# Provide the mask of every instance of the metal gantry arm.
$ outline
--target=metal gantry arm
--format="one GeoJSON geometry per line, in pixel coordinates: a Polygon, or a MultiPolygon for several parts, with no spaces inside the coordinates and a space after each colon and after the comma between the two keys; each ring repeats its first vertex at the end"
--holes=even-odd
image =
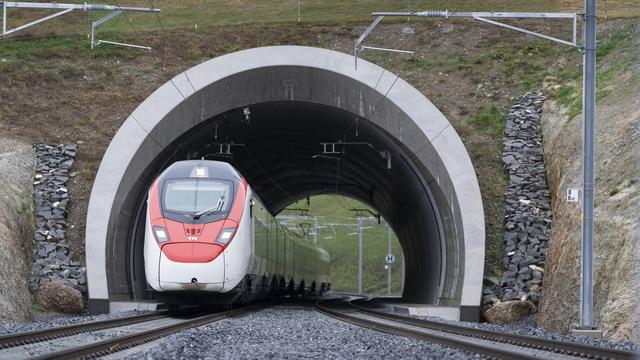
{"type": "Polygon", "coordinates": [[[528,30],[511,25],[491,20],[481,16],[474,16],[473,19],[484,22],[501,27],[524,33],[530,35],[562,44],[574,47],[577,47],[576,39],[577,21],[577,14],[573,14],[573,24],[572,41],[568,41],[551,36],[528,30]]]}
{"type": "Polygon", "coordinates": [[[91,35],[91,48],[93,49],[96,44],[95,43],[94,38],[95,28],[99,25],[109,20],[122,13],[123,12],[119,10],[115,10],[113,11],[107,15],[97,20],[92,22],[91,35]]]}
{"type": "Polygon", "coordinates": [[[377,16],[373,22],[358,39],[356,39],[354,46],[355,68],[357,71],[358,52],[363,51],[360,49],[365,49],[383,51],[400,53],[409,54],[414,54],[414,52],[412,51],[401,50],[385,48],[365,46],[360,46],[361,44],[371,31],[373,31],[378,24],[384,19],[384,16],[377,16]]]}
{"type": "Polygon", "coordinates": [[[2,36],[8,35],[10,34],[27,28],[47,21],[73,11],[75,9],[65,9],[61,11],[28,23],[17,27],[13,29],[7,30],[7,10],[8,6],[7,2],[3,2],[3,13],[2,36]]]}
{"type": "Polygon", "coordinates": [[[3,1],[3,8],[2,31],[1,36],[6,36],[16,32],[42,23],[75,10],[84,11],[110,11],[112,12],[96,21],[92,22],[91,37],[91,48],[93,49],[96,44],[105,43],[134,47],[138,48],[151,49],[148,47],[102,40],[94,41],[94,35],[95,27],[125,12],[142,12],[157,13],[162,10],[157,8],[127,7],[115,6],[103,4],[90,4],[86,3],[80,4],[58,3],[20,2],[13,2],[3,1]],[[20,9],[42,9],[61,10],[61,11],[8,30],[7,19],[7,10],[11,8],[20,9]]]}
{"type": "Polygon", "coordinates": [[[354,46],[355,68],[357,68],[358,53],[365,49],[378,50],[405,53],[414,53],[410,51],[371,47],[361,45],[366,38],[379,24],[386,17],[418,17],[441,18],[468,18],[516,31],[559,43],[565,45],[580,48],[577,43],[577,21],[580,16],[576,13],[546,13],[524,12],[450,12],[447,10],[428,10],[430,11],[388,12],[375,12],[371,14],[376,18],[355,42],[354,46]],[[572,20],[572,36],[571,41],[566,40],[547,35],[490,19],[545,19],[568,20],[572,20]]]}

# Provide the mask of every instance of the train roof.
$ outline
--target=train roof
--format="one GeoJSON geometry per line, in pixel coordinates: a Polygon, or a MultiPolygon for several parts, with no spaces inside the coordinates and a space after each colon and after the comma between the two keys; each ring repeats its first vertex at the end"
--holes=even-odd
{"type": "Polygon", "coordinates": [[[225,162],[209,160],[187,160],[183,161],[179,161],[174,163],[164,170],[161,176],[162,179],[187,178],[191,177],[198,178],[215,178],[219,179],[240,180],[241,176],[233,166],[225,162]]]}

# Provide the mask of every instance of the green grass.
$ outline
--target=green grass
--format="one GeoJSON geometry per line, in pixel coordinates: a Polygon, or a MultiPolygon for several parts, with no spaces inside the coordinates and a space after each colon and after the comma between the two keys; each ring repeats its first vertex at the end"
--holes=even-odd
{"type": "MultiPolygon", "coordinates": [[[[617,96],[627,96],[627,90],[616,86],[616,79],[633,67],[637,65],[637,54],[638,39],[633,26],[627,26],[600,40],[598,44],[597,53],[598,70],[596,75],[597,97],[596,101],[601,102],[615,94],[617,96]],[[615,87],[615,91],[610,90],[611,86],[615,87]]],[[[558,103],[566,109],[569,120],[573,119],[582,112],[582,89],[579,85],[582,78],[582,66],[575,66],[567,65],[553,74],[563,84],[559,89],[552,93],[558,103]]]]}
{"type": "Polygon", "coordinates": [[[596,52],[598,60],[600,60],[610,54],[614,49],[622,47],[627,41],[627,34],[623,31],[613,33],[607,40],[606,38],[604,42],[601,42],[597,48],[596,52]]]}
{"type": "Polygon", "coordinates": [[[436,65],[434,61],[429,59],[420,59],[415,57],[411,57],[404,60],[408,67],[408,68],[416,70],[428,71],[432,70],[435,65],[436,65]]]}
{"type": "MultiPolygon", "coordinates": [[[[203,31],[213,27],[242,24],[298,23],[297,2],[293,0],[196,0],[192,1],[148,0],[120,0],[119,2],[107,1],[106,4],[139,7],[149,7],[151,3],[162,11],[158,14],[142,13],[130,13],[116,17],[98,27],[98,32],[133,32],[158,31],[163,28],[169,31],[176,30],[203,31]]],[[[541,0],[534,2],[523,0],[514,0],[506,2],[502,0],[456,2],[450,3],[438,0],[347,0],[343,1],[311,0],[301,0],[301,21],[308,23],[342,24],[356,22],[368,22],[372,20],[371,13],[377,11],[398,11],[440,9],[452,11],[579,11],[583,7],[580,0],[562,4],[553,0],[541,0]]],[[[75,11],[17,34],[47,35],[52,33],[63,34],[78,33],[87,36],[87,14],[81,11],[75,11]]],[[[35,19],[39,15],[32,10],[10,9],[10,27],[14,27],[35,19]]],[[[609,4],[609,16],[619,16],[617,8],[623,8],[626,4],[609,4]]],[[[91,19],[96,20],[108,14],[108,12],[90,12],[91,19]]],[[[638,15],[638,10],[630,7],[631,11],[623,9],[623,16],[638,15]]],[[[385,22],[406,20],[406,18],[386,18],[385,22]]],[[[67,0],[72,3],[83,3],[83,0],[67,0]]],[[[424,21],[415,18],[410,21],[424,21]]],[[[39,14],[50,13],[45,11],[39,14]]]]}
{"type": "Polygon", "coordinates": [[[609,195],[611,196],[615,195],[620,192],[620,187],[616,185],[617,186],[615,186],[610,190],[609,195]]]}
{"type": "Polygon", "coordinates": [[[494,102],[480,109],[477,114],[472,117],[471,122],[476,125],[482,129],[486,130],[493,131],[500,133],[504,132],[505,128],[505,116],[494,102]]]}
{"type": "MultiPolygon", "coordinates": [[[[337,291],[353,292],[357,291],[358,265],[358,250],[357,221],[354,213],[349,209],[369,207],[353,199],[337,195],[321,195],[310,198],[309,215],[317,218],[321,227],[317,236],[318,243],[330,253],[331,259],[331,268],[332,288],[337,291]]],[[[387,253],[387,228],[383,221],[380,225],[375,221],[363,220],[363,292],[371,294],[381,294],[386,295],[387,287],[387,272],[384,267],[384,260],[387,253]]],[[[398,240],[392,232],[392,248],[396,260],[392,267],[392,294],[400,295],[401,284],[400,284],[402,252],[398,240]]],[[[305,200],[290,205],[289,208],[308,208],[305,200]]],[[[314,222],[309,219],[302,219],[291,222],[290,224],[314,222]]],[[[284,210],[281,215],[299,215],[299,212],[284,210]]]]}
{"type": "Polygon", "coordinates": [[[565,107],[567,110],[567,116],[569,120],[574,118],[581,113],[582,109],[582,91],[576,85],[572,84],[568,84],[561,87],[555,97],[558,104],[565,107]]]}
{"type": "MultiPolygon", "coordinates": [[[[509,83],[519,85],[524,93],[525,92],[536,90],[539,86],[542,79],[551,74],[553,70],[550,65],[550,60],[560,56],[567,52],[566,48],[550,42],[538,41],[530,41],[524,45],[504,44],[499,43],[491,45],[488,51],[474,59],[473,63],[477,65],[489,65],[498,61],[501,65],[509,83]]],[[[571,73],[571,79],[575,73],[571,73]]]]}
{"type": "Polygon", "coordinates": [[[39,304],[34,302],[32,306],[32,311],[35,313],[44,313],[48,311],[43,307],[43,306],[39,304]]]}
{"type": "MultiPolygon", "coordinates": [[[[10,60],[26,61],[40,61],[44,58],[49,60],[60,59],[74,59],[78,57],[98,59],[108,59],[131,60],[143,55],[141,51],[136,49],[123,47],[109,47],[104,45],[98,46],[93,50],[90,49],[89,43],[83,36],[72,34],[67,35],[29,39],[24,39],[0,42],[0,57],[10,60]]],[[[126,41],[126,38],[115,33],[110,39],[118,41],[126,41]]],[[[0,67],[4,63],[0,63],[0,67]]],[[[11,61],[5,63],[11,63],[11,61]]]]}

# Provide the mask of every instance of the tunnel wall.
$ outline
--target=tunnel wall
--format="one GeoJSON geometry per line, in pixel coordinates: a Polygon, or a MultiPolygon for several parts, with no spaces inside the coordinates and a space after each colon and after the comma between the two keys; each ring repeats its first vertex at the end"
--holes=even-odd
{"type": "MultiPolygon", "coordinates": [[[[130,282],[131,274],[120,266],[119,258],[124,256],[132,245],[126,238],[136,213],[136,207],[159,166],[158,161],[177,138],[208,119],[235,108],[271,101],[304,101],[338,108],[367,119],[386,132],[402,148],[404,160],[413,167],[423,186],[416,189],[415,204],[406,204],[404,221],[429,223],[430,234],[416,233],[403,223],[395,222],[394,229],[403,243],[408,268],[421,270],[407,273],[404,296],[410,300],[461,307],[461,313],[476,314],[480,303],[484,257],[484,220],[480,191],[471,161],[459,137],[444,116],[418,91],[397,76],[371,63],[359,60],[358,71],[354,69],[353,56],[318,48],[289,46],[250,49],[213,59],[181,73],[153,93],[127,119],[112,141],[103,158],[92,191],[88,212],[86,235],[86,251],[90,307],[96,311],[109,311],[109,300],[130,300],[132,291],[130,282]],[[433,214],[422,218],[411,208],[429,205],[433,214]],[[412,256],[411,247],[433,249],[426,257],[412,256]],[[426,247],[416,241],[424,241],[439,245],[426,247]]],[[[273,205],[274,211],[287,205],[283,203],[273,205]]]]}

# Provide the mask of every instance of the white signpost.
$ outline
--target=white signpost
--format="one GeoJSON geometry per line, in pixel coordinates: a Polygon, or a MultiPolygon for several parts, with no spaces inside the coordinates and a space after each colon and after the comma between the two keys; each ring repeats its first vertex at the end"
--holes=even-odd
{"type": "Polygon", "coordinates": [[[567,191],[567,196],[566,198],[567,202],[579,202],[579,189],[575,188],[568,188],[567,191]]]}
{"type": "Polygon", "coordinates": [[[390,254],[386,255],[385,259],[387,264],[389,264],[389,265],[394,263],[395,259],[394,255],[393,254],[390,254]]]}

